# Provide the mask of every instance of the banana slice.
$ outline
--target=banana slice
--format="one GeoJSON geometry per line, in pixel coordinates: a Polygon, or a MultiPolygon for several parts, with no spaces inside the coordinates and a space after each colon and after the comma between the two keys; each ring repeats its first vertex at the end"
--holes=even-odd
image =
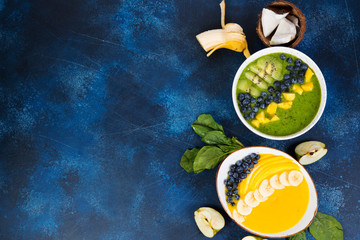
{"type": "Polygon", "coordinates": [[[315,162],[319,160],[327,153],[327,148],[326,150],[325,144],[318,141],[309,141],[300,144],[295,148],[295,152],[299,161],[302,165],[307,165],[315,162]]]}
{"type": "Polygon", "coordinates": [[[291,186],[288,180],[288,172],[284,172],[280,175],[279,179],[281,184],[285,186],[291,186]]]}
{"type": "Polygon", "coordinates": [[[273,187],[275,189],[283,189],[286,187],[280,183],[279,177],[278,175],[274,175],[274,176],[270,178],[270,183],[271,187],[273,187]]]}
{"type": "Polygon", "coordinates": [[[254,192],[254,196],[257,201],[259,202],[263,202],[267,200],[268,198],[263,196],[263,194],[262,196],[258,189],[257,188],[254,192]]]}
{"type": "Polygon", "coordinates": [[[232,214],[233,218],[236,222],[240,224],[241,223],[245,221],[245,218],[241,215],[240,215],[236,209],[234,209],[232,214]]]}
{"type": "Polygon", "coordinates": [[[266,239],[261,238],[259,237],[251,236],[247,236],[242,239],[243,240],[268,240],[266,239]]]}
{"type": "Polygon", "coordinates": [[[289,183],[293,186],[298,186],[303,180],[303,175],[300,171],[294,170],[289,173],[288,178],[289,183]]]}
{"type": "Polygon", "coordinates": [[[246,216],[250,214],[252,210],[252,207],[251,207],[245,203],[242,199],[240,199],[237,204],[237,210],[241,215],[246,216]]]}
{"type": "Polygon", "coordinates": [[[208,207],[202,207],[195,211],[194,214],[195,221],[199,229],[205,236],[209,238],[213,237],[216,233],[224,227],[225,223],[225,221],[223,217],[220,213],[213,209],[208,207]]]}
{"type": "Polygon", "coordinates": [[[260,202],[256,200],[255,196],[254,198],[254,193],[255,192],[251,191],[246,194],[248,195],[246,195],[244,200],[246,204],[253,208],[259,205],[260,202]]]}
{"type": "Polygon", "coordinates": [[[264,196],[264,197],[268,197],[272,195],[274,192],[275,191],[274,188],[271,187],[269,183],[269,180],[265,179],[265,181],[264,179],[260,185],[259,190],[260,194],[264,196]]]}

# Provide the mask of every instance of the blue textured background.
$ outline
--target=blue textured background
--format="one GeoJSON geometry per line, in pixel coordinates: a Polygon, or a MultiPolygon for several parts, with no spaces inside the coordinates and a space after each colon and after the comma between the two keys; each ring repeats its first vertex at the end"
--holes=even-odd
{"type": "MultiPolygon", "coordinates": [[[[360,140],[360,75],[359,71],[360,51],[359,23],[360,11],[356,0],[294,1],[308,18],[306,34],[297,49],[310,56],[322,70],[328,86],[328,102],[323,116],[313,129],[301,137],[287,141],[272,141],[258,137],[245,128],[238,119],[232,105],[231,95],[232,79],[245,57],[240,53],[220,49],[208,59],[194,36],[205,30],[220,28],[220,0],[178,1],[159,0],[155,1],[138,0],[70,1],[39,0],[35,1],[0,0],[0,239],[205,239],[194,224],[193,213],[198,207],[211,206],[222,212],[215,188],[216,169],[196,175],[186,173],[178,164],[185,149],[203,145],[189,126],[201,113],[211,113],[217,121],[223,125],[227,134],[237,136],[246,146],[259,145],[274,147],[292,154],[295,145],[305,140],[319,140],[326,143],[329,151],[325,158],[307,168],[314,180],[319,194],[319,211],[335,216],[343,225],[345,239],[360,240],[360,140]]],[[[251,0],[228,0],[226,20],[243,26],[252,53],[264,48],[255,32],[257,15],[269,1],[251,0]]],[[[213,239],[240,239],[248,233],[238,227],[226,216],[226,226],[213,239]]]]}

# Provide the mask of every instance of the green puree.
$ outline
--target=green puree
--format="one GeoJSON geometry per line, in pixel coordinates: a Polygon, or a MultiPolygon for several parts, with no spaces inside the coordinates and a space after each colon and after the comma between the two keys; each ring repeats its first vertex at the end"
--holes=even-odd
{"type": "MultiPolygon", "coordinates": [[[[260,124],[259,128],[254,127],[251,123],[252,119],[246,121],[256,129],[263,133],[274,136],[284,136],[293,134],[300,131],[310,124],[316,115],[318,111],[320,105],[321,97],[321,91],[319,81],[314,73],[311,80],[313,82],[314,86],[313,90],[308,92],[304,91],[302,95],[295,93],[295,99],[291,108],[286,110],[278,107],[276,113],[280,120],[264,124],[260,124]]],[[[274,58],[279,60],[282,64],[282,76],[291,72],[286,69],[286,65],[290,65],[285,60],[281,60],[280,57],[281,54],[285,54],[286,58],[290,56],[294,61],[298,58],[289,54],[283,53],[274,53],[265,56],[270,56],[274,58]]],[[[257,59],[248,65],[242,73],[240,79],[245,78],[245,72],[249,70],[249,69],[252,64],[256,65],[257,59]]],[[[266,108],[263,110],[261,108],[257,114],[264,110],[265,111],[265,116],[270,119],[271,117],[266,112],[266,108]]],[[[291,85],[289,92],[294,92],[291,85]]],[[[237,96],[242,91],[238,89],[237,92],[237,96]]],[[[282,102],[285,101],[282,95],[282,102]]],[[[295,63],[291,63],[292,66],[295,63]]],[[[254,104],[250,105],[253,106],[254,104]]]]}

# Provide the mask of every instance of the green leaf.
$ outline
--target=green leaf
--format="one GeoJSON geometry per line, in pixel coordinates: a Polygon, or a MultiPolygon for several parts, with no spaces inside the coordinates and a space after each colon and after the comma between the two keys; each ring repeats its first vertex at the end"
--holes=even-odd
{"type": "Polygon", "coordinates": [[[206,143],[210,145],[219,145],[217,144],[231,145],[232,143],[231,139],[227,137],[224,133],[225,132],[219,131],[210,131],[206,133],[205,134],[201,140],[206,143]]]}
{"type": "Polygon", "coordinates": [[[293,236],[289,237],[289,240],[306,240],[306,230],[303,231],[293,236]]]}
{"type": "Polygon", "coordinates": [[[333,217],[329,215],[322,213],[318,212],[314,219],[309,228],[309,231],[315,239],[320,240],[343,240],[343,229],[341,224],[333,217]]]}
{"type": "Polygon", "coordinates": [[[232,139],[231,139],[233,143],[234,144],[239,145],[241,148],[245,146],[239,141],[238,141],[236,137],[232,137],[232,139]]]}
{"type": "Polygon", "coordinates": [[[203,114],[199,116],[197,120],[193,122],[191,126],[196,133],[201,137],[204,137],[206,133],[212,131],[216,130],[224,132],[223,131],[223,127],[219,124],[215,122],[211,115],[207,114],[203,114]]]}
{"type": "Polygon", "coordinates": [[[193,169],[195,173],[199,173],[204,170],[207,169],[211,169],[217,166],[217,164],[223,160],[227,155],[226,153],[225,153],[219,148],[215,146],[203,146],[197,154],[194,161],[193,169]]]}
{"type": "Polygon", "coordinates": [[[191,149],[186,150],[181,159],[180,166],[188,172],[192,172],[194,171],[193,166],[194,161],[196,156],[200,149],[194,148],[193,149],[189,150],[191,149]]]}
{"type": "Polygon", "coordinates": [[[231,153],[237,150],[242,148],[241,146],[233,144],[231,145],[224,145],[218,144],[220,145],[217,145],[223,152],[231,154],[229,153],[231,153]]]}

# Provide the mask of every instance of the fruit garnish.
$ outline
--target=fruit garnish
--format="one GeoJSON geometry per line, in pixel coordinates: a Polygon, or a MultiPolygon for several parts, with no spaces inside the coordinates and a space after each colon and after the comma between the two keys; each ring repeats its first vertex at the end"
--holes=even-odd
{"type": "Polygon", "coordinates": [[[253,208],[259,205],[260,203],[261,202],[257,201],[254,195],[254,191],[251,191],[246,194],[248,195],[246,195],[244,200],[246,204],[253,208]]]}
{"type": "Polygon", "coordinates": [[[295,152],[299,161],[301,165],[307,165],[315,162],[321,159],[327,152],[327,150],[325,144],[321,142],[317,141],[309,141],[300,144],[295,148],[295,152]]]}
{"type": "Polygon", "coordinates": [[[282,189],[286,187],[280,183],[279,177],[278,175],[274,175],[274,176],[270,178],[270,183],[271,187],[273,187],[275,189],[282,189]]]}
{"type": "Polygon", "coordinates": [[[265,179],[265,181],[264,179],[260,185],[259,190],[260,194],[264,196],[264,197],[268,197],[272,195],[273,194],[275,190],[270,185],[269,180],[265,179]]]}
{"type": "Polygon", "coordinates": [[[242,239],[243,240],[266,240],[268,239],[264,239],[260,237],[251,236],[247,236],[242,239]]]}
{"type": "Polygon", "coordinates": [[[221,48],[226,48],[235,51],[239,52],[243,52],[243,53],[247,59],[250,55],[245,35],[241,26],[235,23],[231,23],[225,24],[225,2],[224,0],[220,3],[221,13],[221,23],[222,29],[218,29],[206,31],[197,35],[196,37],[199,42],[205,51],[208,52],[207,57],[208,57],[215,51],[221,48]]]}
{"type": "Polygon", "coordinates": [[[279,45],[287,43],[291,41],[295,38],[296,34],[297,33],[295,24],[289,20],[285,18],[281,19],[279,24],[275,33],[272,37],[270,41],[270,45],[279,45]]]}
{"type": "Polygon", "coordinates": [[[275,115],[275,116],[272,117],[270,121],[271,122],[272,122],[280,120],[280,118],[279,117],[275,115]]]}
{"type": "Polygon", "coordinates": [[[294,84],[292,88],[294,92],[299,93],[297,94],[302,95],[303,91],[303,90],[300,85],[296,84],[294,84]]]}
{"type": "Polygon", "coordinates": [[[237,210],[239,213],[240,214],[244,216],[249,215],[252,211],[252,207],[251,207],[244,202],[244,200],[240,199],[237,204],[237,210]]]}
{"type": "Polygon", "coordinates": [[[293,101],[295,98],[295,94],[293,93],[283,93],[284,98],[288,101],[293,101]]]}
{"type": "Polygon", "coordinates": [[[239,213],[237,210],[238,209],[234,209],[232,213],[233,218],[236,222],[240,224],[241,223],[245,221],[245,218],[241,215],[239,213]]]}
{"type": "Polygon", "coordinates": [[[258,189],[257,188],[254,192],[254,196],[257,201],[259,202],[263,202],[267,200],[268,198],[263,196],[263,194],[262,196],[258,189]]]}
{"type": "Polygon", "coordinates": [[[207,207],[203,207],[198,209],[198,210],[194,212],[194,218],[197,225],[199,229],[206,237],[211,238],[220,230],[225,226],[225,221],[222,215],[217,211],[211,208],[207,207]]]}
{"type": "Polygon", "coordinates": [[[292,107],[292,103],[294,102],[289,101],[287,102],[283,102],[278,104],[278,107],[286,110],[291,108],[292,107]]]}
{"type": "Polygon", "coordinates": [[[303,180],[303,175],[300,171],[294,170],[292,171],[288,174],[288,179],[289,183],[293,186],[298,186],[303,180]]]}
{"type": "Polygon", "coordinates": [[[276,28],[279,24],[281,20],[285,18],[289,13],[279,14],[276,13],[271,10],[264,8],[263,7],[261,21],[262,25],[263,33],[265,37],[268,37],[276,28]]]}
{"type": "Polygon", "coordinates": [[[273,102],[272,103],[271,102],[267,108],[267,113],[270,115],[274,115],[276,112],[277,108],[277,104],[273,102]]]}
{"type": "Polygon", "coordinates": [[[281,184],[285,186],[291,186],[291,185],[288,179],[288,172],[284,172],[281,174],[280,175],[279,179],[281,184]]]}
{"type": "Polygon", "coordinates": [[[255,127],[259,128],[260,126],[260,122],[258,120],[254,120],[251,122],[255,127]]]}
{"type": "Polygon", "coordinates": [[[305,82],[308,82],[306,83],[310,82],[311,79],[313,75],[314,74],[312,70],[308,68],[306,71],[305,76],[305,82]]]}
{"type": "Polygon", "coordinates": [[[314,86],[312,82],[310,82],[305,84],[304,84],[301,86],[304,91],[312,91],[314,86]]]}

